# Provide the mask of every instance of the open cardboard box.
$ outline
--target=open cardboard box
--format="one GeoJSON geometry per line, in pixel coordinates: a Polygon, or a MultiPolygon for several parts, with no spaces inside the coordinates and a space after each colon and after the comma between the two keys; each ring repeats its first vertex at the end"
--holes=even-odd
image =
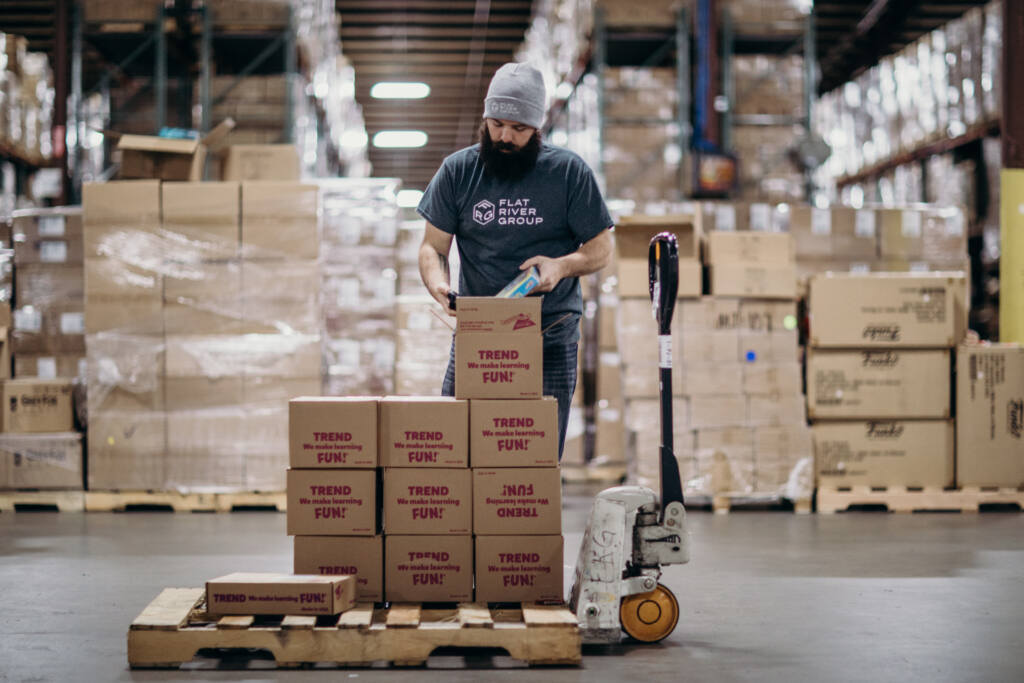
{"type": "Polygon", "coordinates": [[[615,240],[617,253],[619,290],[620,297],[649,297],[649,280],[648,265],[650,240],[659,233],[667,231],[675,234],[677,239],[679,263],[678,298],[699,297],[702,291],[702,270],[700,260],[700,217],[685,215],[633,215],[620,218],[615,227],[615,240]]]}
{"type": "Polygon", "coordinates": [[[152,179],[195,182],[203,180],[205,163],[208,151],[220,146],[236,123],[229,118],[220,123],[202,138],[194,139],[179,139],[118,133],[111,131],[104,131],[105,136],[118,138],[117,148],[122,156],[119,179],[152,179]]]}

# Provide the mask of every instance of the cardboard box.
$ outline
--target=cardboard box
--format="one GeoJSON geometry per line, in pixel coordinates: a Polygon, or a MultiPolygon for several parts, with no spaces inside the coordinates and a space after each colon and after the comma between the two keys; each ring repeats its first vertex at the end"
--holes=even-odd
{"type": "Polygon", "coordinates": [[[648,216],[642,215],[622,216],[616,223],[614,232],[618,270],[619,295],[624,298],[631,297],[649,298],[649,276],[648,271],[649,247],[651,239],[659,233],[667,231],[677,235],[679,270],[678,297],[700,297],[702,290],[702,276],[700,262],[700,220],[698,216],[680,215],[648,216]]]}
{"type": "Polygon", "coordinates": [[[33,264],[80,264],[84,256],[84,249],[81,210],[72,210],[34,209],[13,212],[13,232],[12,236],[15,264],[19,266],[33,264]]]}
{"type": "Polygon", "coordinates": [[[248,181],[257,180],[280,181],[299,181],[300,175],[298,152],[296,146],[291,144],[233,144],[228,147],[224,155],[222,169],[222,179],[228,181],[248,181]]]}
{"type": "Polygon", "coordinates": [[[689,396],[702,396],[720,394],[741,393],[743,384],[743,368],[738,362],[714,364],[698,363],[677,364],[677,370],[673,374],[679,386],[673,388],[674,393],[689,396]]]}
{"type": "Polygon", "coordinates": [[[684,301],[677,304],[675,319],[677,319],[685,339],[686,331],[693,330],[702,332],[709,331],[726,331],[739,329],[741,303],[746,303],[734,298],[725,298],[705,296],[695,301],[684,301]]]}
{"type": "Polygon", "coordinates": [[[878,350],[834,351],[816,350],[808,355],[807,378],[807,408],[810,419],[849,418],[894,418],[944,419],[950,417],[950,350],[926,350],[876,349],[878,350]]]}
{"type": "Polygon", "coordinates": [[[746,364],[790,364],[798,361],[800,357],[800,349],[798,331],[794,330],[765,333],[761,332],[740,332],[738,338],[739,362],[746,364]]]}
{"type": "Polygon", "coordinates": [[[473,602],[473,536],[419,536],[387,535],[385,539],[385,597],[390,602],[473,602]]]}
{"type": "Polygon", "coordinates": [[[166,486],[169,490],[199,492],[218,492],[246,490],[245,460],[250,442],[250,434],[244,411],[236,405],[201,409],[170,410],[166,413],[167,439],[166,486]]]}
{"type": "Polygon", "coordinates": [[[93,410],[90,406],[87,438],[88,450],[88,480],[90,490],[130,490],[162,489],[165,485],[166,449],[166,422],[165,413],[161,411],[105,411],[93,410]]]}
{"type": "Polygon", "coordinates": [[[503,468],[499,469],[473,469],[473,533],[485,535],[537,535],[561,533],[561,487],[560,470],[556,468],[503,468]]]}
{"type": "Polygon", "coordinates": [[[276,259],[285,258],[316,259],[319,255],[319,189],[317,185],[289,182],[267,181],[247,181],[242,183],[242,237],[243,257],[254,259],[276,259]]]}
{"type": "MultiPolygon", "coordinates": [[[[232,259],[238,257],[240,242],[241,188],[238,182],[167,182],[162,185],[161,192],[164,229],[182,239],[180,251],[172,256],[187,263],[190,267],[188,271],[194,270],[197,262],[219,259],[232,259]]],[[[219,297],[227,293],[218,288],[208,287],[204,291],[206,296],[219,297]]],[[[207,264],[202,263],[200,274],[205,275],[207,264]]],[[[169,291],[172,297],[181,294],[169,291]]],[[[189,278],[188,283],[197,281],[189,278]]]]}
{"type": "Polygon", "coordinates": [[[733,264],[737,263],[767,265],[787,265],[794,262],[793,237],[787,233],[711,231],[707,234],[705,262],[709,265],[733,264]]]}
{"type": "MultiPolygon", "coordinates": [[[[160,182],[155,180],[140,180],[99,183],[86,183],[83,187],[82,203],[83,207],[83,236],[85,257],[107,257],[121,252],[125,246],[125,242],[142,239],[147,235],[158,235],[161,228],[160,182]]],[[[151,256],[160,256],[154,250],[158,243],[151,242],[147,253],[151,256]]]]}
{"type": "Polygon", "coordinates": [[[552,396],[537,400],[474,400],[470,402],[469,413],[471,463],[473,467],[554,467],[558,465],[558,444],[559,440],[557,402],[552,396]]]}
{"type": "Polygon", "coordinates": [[[747,395],[747,419],[749,425],[785,425],[805,422],[807,418],[805,401],[803,396],[800,392],[787,395],[769,395],[765,396],[753,395],[747,395]]]}
{"type": "Polygon", "coordinates": [[[84,484],[82,435],[75,432],[39,434],[4,434],[0,436],[0,488],[25,489],[58,489],[81,490],[84,484]]]}
{"type": "Polygon", "coordinates": [[[477,536],[475,540],[476,602],[554,602],[561,603],[564,599],[563,577],[564,543],[562,536],[477,536]]]}
{"type": "Polygon", "coordinates": [[[472,482],[470,469],[442,469],[388,468],[383,471],[383,525],[387,534],[419,535],[442,534],[458,535],[471,533],[473,520],[472,511],[472,482]]]}
{"type": "Polygon", "coordinates": [[[456,334],[473,333],[484,333],[541,335],[541,313],[542,299],[538,297],[510,298],[482,297],[458,297],[456,307],[456,334]]]}
{"type": "Polygon", "coordinates": [[[384,545],[382,536],[363,537],[345,536],[294,536],[294,573],[333,576],[353,576],[356,580],[355,597],[357,601],[380,602],[384,600],[383,553],[384,545]]]}
{"type": "Polygon", "coordinates": [[[469,466],[469,402],[462,400],[440,397],[387,397],[380,400],[379,420],[380,446],[380,464],[385,467],[440,468],[464,468],[469,466]]]}
{"type": "MultiPolygon", "coordinates": [[[[51,355],[29,354],[16,354],[14,358],[14,376],[20,378],[34,377],[41,379],[54,379],[58,377],[85,377],[86,359],[83,354],[55,354],[51,355]]],[[[0,364],[2,364],[2,352],[0,352],[0,364]]]]}
{"type": "Polygon", "coordinates": [[[63,380],[15,379],[3,380],[0,392],[2,399],[2,408],[0,408],[0,424],[3,432],[23,433],[28,432],[73,432],[72,389],[71,382],[63,380]]]}
{"type": "Polygon", "coordinates": [[[16,353],[85,353],[85,323],[82,303],[59,303],[55,302],[39,306],[25,306],[14,311],[14,328],[11,335],[12,349],[16,353]]]}
{"type": "Polygon", "coordinates": [[[289,400],[289,449],[291,466],[298,468],[372,468],[378,465],[378,399],[370,397],[326,397],[306,396],[289,400]]]}
{"type": "Polygon", "coordinates": [[[742,393],[762,395],[802,395],[803,391],[801,365],[795,362],[780,364],[756,363],[748,363],[742,366],[743,378],[742,393]]]}
{"type": "Polygon", "coordinates": [[[738,326],[742,334],[760,333],[771,334],[791,333],[795,338],[798,326],[797,313],[796,301],[747,300],[741,300],[739,304],[738,317],[738,326]]]}
{"type": "Polygon", "coordinates": [[[478,399],[538,399],[542,397],[543,374],[542,364],[543,360],[542,336],[537,334],[461,333],[456,335],[455,397],[459,398],[478,399]]]}
{"type": "Polygon", "coordinates": [[[261,614],[284,615],[335,615],[355,606],[356,579],[350,576],[293,575],[266,573],[233,573],[206,582],[207,603],[206,612],[212,615],[248,615],[261,614]]]}
{"type": "Polygon", "coordinates": [[[966,282],[962,273],[874,273],[870,274],[826,273],[811,277],[810,285],[810,341],[813,346],[822,348],[849,347],[952,347],[961,340],[966,330],[966,282]]]}
{"type": "Polygon", "coordinates": [[[207,150],[221,142],[234,126],[234,122],[229,120],[218,125],[201,139],[178,139],[139,135],[121,135],[116,148],[121,154],[120,179],[151,179],[189,181],[197,182],[202,180],[207,150]]]}
{"type": "Polygon", "coordinates": [[[289,469],[287,475],[287,535],[338,535],[371,536],[377,532],[377,481],[376,470],[326,470],[322,469],[308,470],[289,469]]]}
{"type": "Polygon", "coordinates": [[[697,429],[743,425],[747,423],[747,411],[746,396],[742,394],[735,394],[731,395],[704,396],[691,400],[689,406],[689,413],[690,425],[697,429]]]}
{"type": "Polygon", "coordinates": [[[716,263],[709,267],[710,293],[716,296],[727,296],[778,299],[794,299],[797,295],[797,280],[795,263],[784,265],[772,264],[762,265],[739,262],[716,263]]]}
{"type": "Polygon", "coordinates": [[[289,378],[252,376],[247,375],[243,379],[243,396],[246,404],[273,404],[277,405],[297,397],[316,395],[321,392],[323,381],[320,375],[289,378]]]}
{"type": "Polygon", "coordinates": [[[957,350],[957,402],[956,406],[957,456],[957,485],[962,486],[998,486],[1017,487],[1024,484],[1024,377],[1024,347],[1014,344],[962,345],[957,350]]]}
{"type": "Polygon", "coordinates": [[[954,434],[952,421],[894,421],[819,422],[812,426],[815,449],[818,481],[821,486],[906,486],[943,488],[954,485],[954,434]]]}

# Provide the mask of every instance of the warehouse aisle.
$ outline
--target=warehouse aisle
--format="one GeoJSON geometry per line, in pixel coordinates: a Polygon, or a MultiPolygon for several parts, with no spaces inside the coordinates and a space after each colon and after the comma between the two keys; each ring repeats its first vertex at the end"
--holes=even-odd
{"type": "MultiPolygon", "coordinates": [[[[1024,528],[1020,514],[940,515],[849,514],[826,517],[747,512],[718,516],[697,512],[689,517],[694,540],[692,565],[671,568],[665,580],[680,599],[684,618],[673,635],[659,646],[626,646],[611,652],[585,652],[583,669],[527,671],[342,671],[340,678],[397,681],[419,680],[469,681],[483,678],[558,681],[598,680],[831,681],[912,681],[1021,680],[1024,676],[1024,528]]],[[[339,673],[256,671],[160,672],[127,670],[124,637],[129,623],[163,586],[200,586],[205,579],[236,570],[291,571],[291,539],[285,536],[285,516],[266,513],[239,513],[218,515],[17,513],[0,515],[0,582],[5,612],[0,624],[0,680],[238,680],[338,680],[339,673]]],[[[573,564],[591,498],[567,493],[565,500],[566,562],[573,564]]],[[[450,665],[453,660],[438,658],[431,665],[450,665]]]]}

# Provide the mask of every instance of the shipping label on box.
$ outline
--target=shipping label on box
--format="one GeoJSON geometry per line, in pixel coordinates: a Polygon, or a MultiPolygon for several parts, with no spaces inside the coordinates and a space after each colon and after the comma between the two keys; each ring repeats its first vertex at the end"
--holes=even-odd
{"type": "Polygon", "coordinates": [[[950,347],[959,342],[966,330],[966,282],[962,273],[901,273],[847,274],[829,273],[812,277],[810,282],[811,344],[817,347],[950,347]]]}
{"type": "Polygon", "coordinates": [[[539,335],[541,331],[541,311],[542,299],[538,297],[504,298],[490,297],[467,297],[458,297],[456,307],[456,334],[470,333],[529,334],[539,335]]]}
{"type": "Polygon", "coordinates": [[[815,351],[808,356],[807,379],[807,408],[810,419],[847,418],[924,418],[942,419],[950,417],[950,350],[916,350],[880,349],[849,351],[815,351]]]}
{"type": "Polygon", "coordinates": [[[72,395],[72,386],[69,380],[9,379],[3,381],[1,391],[3,404],[0,408],[0,423],[3,432],[73,432],[72,395]]]}
{"type": "Polygon", "coordinates": [[[369,397],[306,397],[289,400],[289,446],[291,466],[297,468],[372,468],[378,465],[378,399],[369,397]]]}
{"type": "Polygon", "coordinates": [[[789,233],[712,231],[708,233],[706,261],[710,266],[726,263],[743,263],[767,265],[786,265],[794,262],[793,240],[789,233]]]}
{"type": "Polygon", "coordinates": [[[515,535],[538,534],[560,534],[562,529],[561,520],[561,481],[559,468],[504,468],[500,469],[473,469],[473,530],[475,534],[515,535]]]}
{"type": "Polygon", "coordinates": [[[354,536],[294,536],[294,573],[331,576],[354,576],[356,580],[356,601],[380,602],[384,600],[383,559],[383,536],[366,537],[354,536]]]}
{"type": "Polygon", "coordinates": [[[542,371],[543,355],[541,334],[462,333],[456,335],[455,394],[457,398],[486,399],[510,398],[525,399],[538,399],[542,397],[543,376],[542,371]]]}
{"type": "Polygon", "coordinates": [[[352,576],[337,576],[291,575],[267,573],[234,573],[208,581],[206,585],[207,600],[206,611],[212,615],[248,615],[261,614],[284,615],[329,615],[338,614],[354,606],[356,581],[352,576]]]}
{"type": "Polygon", "coordinates": [[[287,473],[287,535],[352,535],[373,536],[377,530],[377,479],[376,470],[307,470],[289,469],[287,473]]]}
{"type": "Polygon", "coordinates": [[[440,397],[388,397],[380,400],[380,462],[383,467],[442,468],[469,467],[469,402],[462,400],[440,397]]]}
{"type": "Polygon", "coordinates": [[[384,528],[388,534],[469,534],[472,530],[472,477],[469,469],[440,469],[390,468],[383,471],[383,500],[384,528]]]}
{"type": "Polygon", "coordinates": [[[956,420],[957,442],[957,485],[1018,487],[1024,483],[1024,347],[1014,344],[983,345],[963,345],[958,348],[957,365],[957,416],[956,420]]]}
{"type": "Polygon", "coordinates": [[[475,601],[480,602],[562,602],[564,598],[563,577],[563,536],[477,536],[475,540],[476,591],[475,601]]]}
{"type": "Polygon", "coordinates": [[[418,536],[388,535],[385,539],[385,597],[390,602],[471,602],[473,598],[473,537],[468,535],[456,536],[418,536]]]}
{"type": "Polygon", "coordinates": [[[558,425],[557,402],[552,396],[537,400],[474,400],[470,402],[470,449],[473,467],[553,467],[558,465],[558,425]]]}
{"type": "Polygon", "coordinates": [[[905,486],[946,488],[954,483],[954,442],[952,421],[894,421],[818,422],[812,428],[816,455],[818,482],[825,486],[905,486]]]}

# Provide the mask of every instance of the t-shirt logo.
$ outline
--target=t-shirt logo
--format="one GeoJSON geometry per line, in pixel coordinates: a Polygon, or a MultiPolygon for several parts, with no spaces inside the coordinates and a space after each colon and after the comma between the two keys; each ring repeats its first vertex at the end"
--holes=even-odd
{"type": "Polygon", "coordinates": [[[487,200],[482,200],[473,207],[473,217],[474,221],[481,225],[485,225],[491,222],[495,216],[495,208],[494,204],[487,200]]]}

